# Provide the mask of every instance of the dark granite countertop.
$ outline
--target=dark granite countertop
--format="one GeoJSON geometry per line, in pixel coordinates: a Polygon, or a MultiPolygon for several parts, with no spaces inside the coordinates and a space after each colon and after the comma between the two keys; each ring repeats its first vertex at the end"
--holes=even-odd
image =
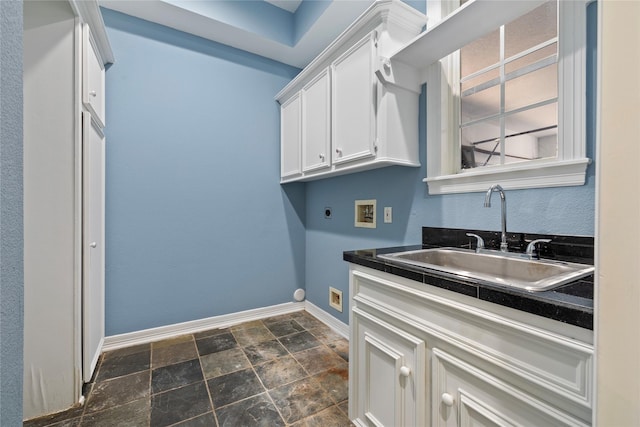
{"type": "MultiPolygon", "coordinates": [[[[381,254],[445,246],[470,247],[468,237],[460,238],[460,232],[465,231],[489,234],[495,232],[485,232],[474,230],[437,229],[424,227],[423,232],[423,245],[418,245],[348,251],[343,253],[343,259],[348,262],[360,265],[420,282],[428,286],[434,286],[483,300],[588,329],[593,330],[593,298],[594,292],[593,275],[578,280],[549,291],[534,292],[508,287],[494,283],[429,269],[404,265],[385,260],[376,256],[381,254]],[[433,238],[434,231],[439,232],[446,231],[450,237],[455,234],[456,242],[450,239],[433,238]]],[[[512,250],[512,241],[527,242],[534,238],[551,237],[555,243],[541,249],[541,257],[592,264],[593,245],[589,253],[589,242],[592,238],[561,236],[528,235],[522,234],[510,234],[510,250],[512,250]]],[[[485,242],[491,242],[491,235],[487,235],[485,242]]]]}

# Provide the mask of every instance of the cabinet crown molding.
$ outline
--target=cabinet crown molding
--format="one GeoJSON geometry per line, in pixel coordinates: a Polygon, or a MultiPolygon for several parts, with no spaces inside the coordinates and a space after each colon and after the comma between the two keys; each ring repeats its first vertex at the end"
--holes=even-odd
{"type": "Polygon", "coordinates": [[[101,60],[103,64],[114,63],[115,59],[106,31],[104,23],[97,0],[68,0],[75,14],[79,17],[81,21],[89,25],[101,60]]]}
{"type": "Polygon", "coordinates": [[[426,23],[426,16],[410,6],[399,0],[377,0],[340,35],[298,74],[292,81],[275,96],[275,100],[282,104],[297,92],[322,69],[328,67],[330,63],[347,50],[351,46],[371,31],[376,30],[382,33],[392,26],[397,26],[412,34],[419,33],[426,23]]]}

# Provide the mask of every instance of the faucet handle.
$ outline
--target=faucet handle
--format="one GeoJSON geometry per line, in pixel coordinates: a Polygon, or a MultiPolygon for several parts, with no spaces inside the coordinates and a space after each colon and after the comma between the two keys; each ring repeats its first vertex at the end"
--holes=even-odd
{"type": "Polygon", "coordinates": [[[551,239],[538,239],[531,241],[528,245],[525,252],[527,255],[532,256],[536,253],[535,248],[537,243],[546,243],[551,242],[551,239]]]}
{"type": "Polygon", "coordinates": [[[467,236],[476,238],[476,252],[478,252],[485,247],[484,245],[484,241],[482,237],[476,234],[472,233],[466,233],[467,236]]]}

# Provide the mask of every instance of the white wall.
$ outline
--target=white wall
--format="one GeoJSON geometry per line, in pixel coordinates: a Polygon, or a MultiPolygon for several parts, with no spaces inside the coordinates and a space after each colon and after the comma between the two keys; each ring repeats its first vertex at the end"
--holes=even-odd
{"type": "Polygon", "coordinates": [[[640,250],[640,168],[638,164],[640,157],[640,29],[640,2],[633,2],[605,0],[599,2],[600,26],[599,30],[600,74],[600,126],[598,184],[597,259],[596,335],[597,361],[597,380],[595,425],[600,426],[640,426],[640,266],[638,262],[640,250]]]}
{"type": "Polygon", "coordinates": [[[76,132],[74,95],[75,91],[74,44],[74,15],[67,1],[53,1],[35,2],[24,2],[24,262],[25,266],[24,323],[24,419],[66,409],[77,401],[79,385],[77,366],[78,358],[75,326],[78,318],[78,308],[74,284],[76,264],[75,218],[76,206],[74,172],[76,132]]]}

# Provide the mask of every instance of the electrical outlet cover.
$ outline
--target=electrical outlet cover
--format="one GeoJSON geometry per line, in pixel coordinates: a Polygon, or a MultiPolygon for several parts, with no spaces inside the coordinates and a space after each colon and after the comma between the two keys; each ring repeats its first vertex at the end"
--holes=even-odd
{"type": "Polygon", "coordinates": [[[331,307],[341,312],[343,311],[343,306],[342,291],[340,291],[330,286],[329,291],[329,302],[331,307]]]}
{"type": "Polygon", "coordinates": [[[355,200],[355,227],[372,228],[376,228],[376,199],[370,200],[355,200]]]}

